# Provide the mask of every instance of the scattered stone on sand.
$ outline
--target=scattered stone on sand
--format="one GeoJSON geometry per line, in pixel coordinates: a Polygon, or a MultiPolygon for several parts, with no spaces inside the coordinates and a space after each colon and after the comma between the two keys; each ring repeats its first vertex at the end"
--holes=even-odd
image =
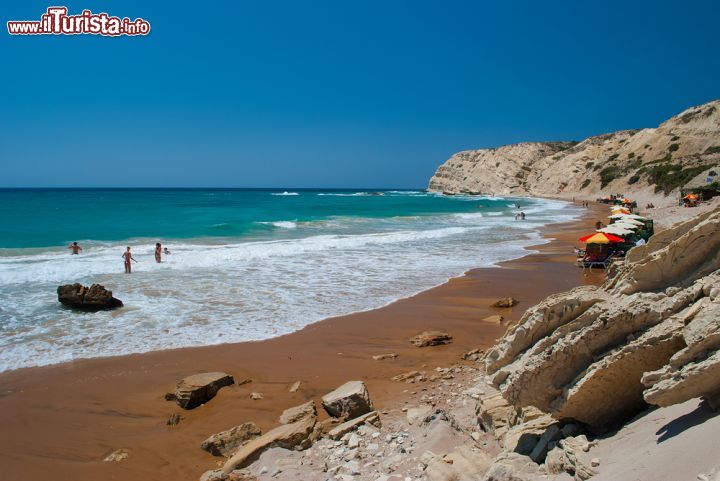
{"type": "Polygon", "coordinates": [[[311,400],[303,404],[286,409],[281,415],[279,420],[281,424],[290,424],[298,421],[306,417],[313,416],[313,417],[317,416],[317,412],[314,400],[311,400]]]}
{"type": "Polygon", "coordinates": [[[404,373],[399,374],[391,378],[392,381],[401,382],[405,381],[411,383],[419,382],[423,382],[427,380],[425,371],[409,371],[404,373]]]}
{"type": "Polygon", "coordinates": [[[485,351],[481,349],[477,348],[466,352],[460,357],[464,360],[473,361],[477,361],[482,360],[485,351]]]}
{"type": "Polygon", "coordinates": [[[532,481],[538,478],[540,471],[540,467],[528,457],[514,452],[503,452],[494,459],[491,465],[482,481],[532,481]]]}
{"type": "Polygon", "coordinates": [[[338,440],[348,433],[362,425],[369,424],[379,428],[381,425],[380,419],[376,410],[341,424],[330,430],[327,435],[331,439],[338,440]]]}
{"type": "Polygon", "coordinates": [[[166,425],[171,426],[175,426],[179,424],[182,419],[183,418],[179,415],[181,414],[174,413],[168,419],[167,418],[166,425]]]}
{"type": "Polygon", "coordinates": [[[233,428],[213,435],[209,437],[201,443],[201,448],[216,456],[230,456],[235,449],[250,440],[260,436],[262,434],[260,429],[254,422],[247,422],[233,428]]]}
{"type": "Polygon", "coordinates": [[[259,392],[251,392],[250,395],[250,399],[253,400],[259,400],[263,399],[263,394],[259,392]]]}
{"type": "Polygon", "coordinates": [[[451,343],[453,338],[447,332],[441,331],[425,331],[410,339],[410,342],[417,347],[426,347],[446,344],[451,343]]]}
{"type": "Polygon", "coordinates": [[[178,405],[184,409],[193,409],[200,405],[205,403],[212,399],[222,387],[232,385],[234,381],[231,375],[221,372],[207,372],[189,376],[181,380],[177,385],[174,392],[165,394],[165,400],[174,400],[178,405]]]}
{"type": "Polygon", "coordinates": [[[73,309],[93,312],[101,310],[105,310],[117,308],[123,306],[123,302],[114,297],[110,291],[100,284],[92,284],[89,288],[78,283],[65,285],[57,287],[58,301],[65,306],[73,309]]]}
{"type": "Polygon", "coordinates": [[[578,480],[586,480],[598,473],[593,467],[599,466],[599,459],[595,458],[591,460],[589,466],[580,454],[588,451],[591,444],[583,434],[579,436],[567,438],[560,440],[547,454],[545,461],[545,465],[550,474],[568,473],[578,480]],[[592,463],[597,460],[597,464],[592,463]]]}
{"type": "MultiPolygon", "coordinates": [[[[490,315],[492,316],[484,317],[483,321],[496,324],[500,324],[504,321],[504,317],[501,315],[490,315]]],[[[501,306],[496,306],[499,307],[501,306]]]]}
{"type": "Polygon", "coordinates": [[[252,379],[248,378],[246,378],[236,382],[237,387],[238,386],[241,386],[252,382],[252,379]]]}
{"type": "Polygon", "coordinates": [[[305,449],[309,447],[311,443],[311,436],[314,430],[316,423],[316,417],[312,416],[308,416],[295,423],[281,425],[259,437],[251,440],[239,448],[235,454],[223,465],[222,472],[228,474],[232,471],[243,466],[246,462],[265,450],[271,447],[281,447],[287,449],[305,449]]]}
{"type": "Polygon", "coordinates": [[[408,408],[406,415],[407,420],[410,425],[414,424],[418,422],[422,422],[425,418],[433,412],[433,407],[427,404],[423,404],[416,407],[408,408]]]}
{"type": "Polygon", "coordinates": [[[382,360],[390,359],[394,359],[398,357],[398,354],[394,353],[390,353],[386,354],[376,355],[372,356],[373,360],[379,361],[382,360]]]}
{"type": "Polygon", "coordinates": [[[500,308],[508,308],[513,307],[518,304],[518,301],[512,297],[506,297],[498,300],[493,304],[493,307],[500,308]]]}
{"type": "Polygon", "coordinates": [[[322,406],[331,417],[351,419],[367,413],[373,410],[373,406],[366,385],[361,381],[350,381],[322,397],[322,406]]]}
{"type": "Polygon", "coordinates": [[[297,381],[291,385],[289,389],[289,392],[292,393],[296,392],[300,389],[301,383],[301,381],[297,381]]]}
{"type": "Polygon", "coordinates": [[[119,462],[124,460],[129,457],[129,452],[124,449],[117,449],[108,455],[102,460],[105,462],[119,462]]]}
{"type": "Polygon", "coordinates": [[[460,446],[444,456],[437,456],[427,462],[427,467],[425,473],[430,481],[474,480],[477,479],[482,479],[483,474],[488,470],[493,461],[492,456],[485,451],[468,446],[460,446]]]}

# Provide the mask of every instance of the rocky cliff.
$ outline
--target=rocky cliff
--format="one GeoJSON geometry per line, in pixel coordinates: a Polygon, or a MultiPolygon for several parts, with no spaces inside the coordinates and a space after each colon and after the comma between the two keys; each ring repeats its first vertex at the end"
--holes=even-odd
{"type": "Polygon", "coordinates": [[[720,165],[720,99],[699,106],[690,108],[666,121],[656,128],[620,131],[592,137],[578,143],[570,142],[522,143],[497,148],[466,151],[455,154],[439,168],[429,182],[429,190],[450,193],[500,194],[594,198],[612,192],[628,192],[646,189],[659,195],[667,195],[711,168],[720,165]]]}
{"type": "Polygon", "coordinates": [[[532,407],[551,414],[555,419],[578,421],[596,432],[601,432],[627,420],[652,404],[665,406],[704,396],[711,405],[717,405],[720,392],[720,208],[712,212],[698,216],[651,238],[647,245],[631,250],[626,260],[612,269],[603,287],[585,286],[550,297],[528,310],[485,357],[485,365],[494,385],[508,402],[518,408],[532,407]]]}

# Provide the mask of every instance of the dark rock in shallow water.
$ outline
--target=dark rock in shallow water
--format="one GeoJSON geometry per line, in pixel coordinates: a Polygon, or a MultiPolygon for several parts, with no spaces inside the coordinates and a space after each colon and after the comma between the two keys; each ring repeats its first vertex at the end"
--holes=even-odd
{"type": "Polygon", "coordinates": [[[78,283],[74,283],[76,284],[59,286],[57,290],[58,296],[58,301],[67,307],[74,309],[88,311],[97,311],[117,308],[123,306],[123,302],[112,296],[112,292],[106,289],[102,285],[94,284],[88,288],[78,283]]]}

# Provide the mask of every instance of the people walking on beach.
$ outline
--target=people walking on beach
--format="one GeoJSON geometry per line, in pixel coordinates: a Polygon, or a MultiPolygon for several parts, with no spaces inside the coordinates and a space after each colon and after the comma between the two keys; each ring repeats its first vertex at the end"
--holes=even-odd
{"type": "Polygon", "coordinates": [[[128,245],[126,252],[124,252],[122,256],[124,260],[125,273],[131,273],[131,261],[138,262],[132,257],[130,245],[129,247],[128,245]]]}
{"type": "Polygon", "coordinates": [[[162,252],[161,243],[156,243],[155,248],[154,256],[157,263],[161,263],[162,252]]]}
{"type": "Polygon", "coordinates": [[[77,255],[82,251],[82,247],[79,246],[77,242],[73,242],[69,247],[68,245],[68,249],[71,249],[71,255],[77,255]]]}

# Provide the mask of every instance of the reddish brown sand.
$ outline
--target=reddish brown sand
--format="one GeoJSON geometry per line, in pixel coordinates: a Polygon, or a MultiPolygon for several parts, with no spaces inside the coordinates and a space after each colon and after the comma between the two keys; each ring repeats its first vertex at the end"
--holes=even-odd
{"type": "Polygon", "coordinates": [[[551,226],[545,234],[556,240],[534,249],[539,252],[494,268],[476,269],[445,284],[380,309],[322,321],[292,334],[266,341],[161,351],[136,355],[77,361],[48,367],[24,369],[0,374],[0,469],[2,479],[17,481],[32,480],[196,480],[204,470],[213,468],[219,460],[200,449],[200,442],[209,435],[247,421],[255,421],[264,431],[277,424],[277,417],[284,408],[321,396],[348,380],[364,379],[377,408],[396,408],[410,385],[388,381],[391,376],[413,369],[432,369],[457,363],[462,353],[473,348],[491,346],[507,327],[481,320],[495,313],[516,321],[527,308],[549,295],[582,284],[602,282],[604,273],[596,271],[586,277],[573,263],[572,248],[580,235],[593,231],[594,221],[607,215],[605,207],[596,207],[580,222],[551,226]],[[181,377],[204,371],[224,371],[233,374],[236,380],[251,379],[249,384],[223,388],[213,401],[189,412],[162,398],[181,377]],[[408,338],[425,329],[443,329],[454,335],[454,342],[446,346],[419,349],[409,344],[408,338]],[[511,295],[521,302],[513,309],[490,308],[496,299],[511,295]],[[102,462],[103,458],[120,447],[131,453],[123,462],[102,462]],[[397,360],[373,361],[371,355],[398,352],[397,360]],[[183,416],[178,426],[168,427],[165,421],[175,412],[183,416]],[[303,381],[300,391],[290,394],[288,387],[297,380],[303,381]],[[264,399],[252,401],[248,395],[254,391],[263,393],[264,399]]]}

